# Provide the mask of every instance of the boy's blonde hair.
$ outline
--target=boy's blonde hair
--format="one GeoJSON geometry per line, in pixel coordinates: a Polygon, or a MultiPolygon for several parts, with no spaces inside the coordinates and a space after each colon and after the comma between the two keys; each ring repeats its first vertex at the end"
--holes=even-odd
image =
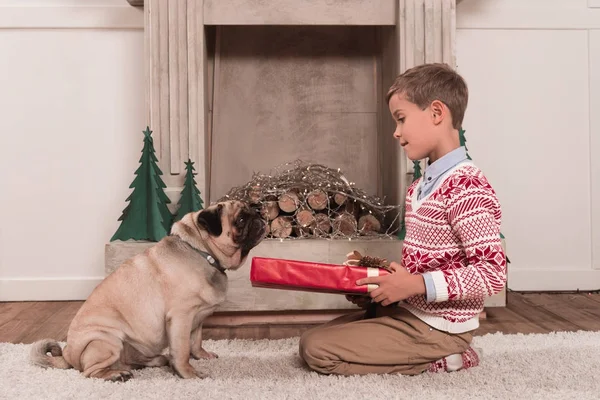
{"type": "Polygon", "coordinates": [[[463,78],[448,65],[440,63],[431,63],[417,66],[407,70],[402,74],[398,76],[388,91],[386,98],[388,105],[392,96],[396,94],[403,94],[407,100],[415,104],[422,109],[428,107],[434,100],[438,100],[444,103],[450,111],[453,126],[456,130],[461,128],[468,101],[468,89],[466,83],[463,78]]]}

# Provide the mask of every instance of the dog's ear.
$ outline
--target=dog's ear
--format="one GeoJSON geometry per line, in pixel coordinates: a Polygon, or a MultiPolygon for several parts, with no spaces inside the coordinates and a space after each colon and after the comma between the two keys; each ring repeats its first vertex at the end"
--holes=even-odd
{"type": "Polygon", "coordinates": [[[221,217],[223,205],[219,204],[216,208],[212,209],[206,209],[200,212],[197,219],[198,224],[202,227],[212,236],[220,236],[222,232],[222,228],[221,217]]]}

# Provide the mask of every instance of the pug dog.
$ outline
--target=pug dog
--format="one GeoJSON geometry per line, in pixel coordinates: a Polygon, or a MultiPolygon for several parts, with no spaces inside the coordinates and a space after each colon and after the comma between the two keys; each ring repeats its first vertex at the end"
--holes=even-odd
{"type": "Polygon", "coordinates": [[[31,346],[30,359],[33,364],[43,367],[76,368],[86,377],[93,377],[111,381],[126,381],[131,378],[133,369],[170,365],[175,374],[182,378],[207,377],[204,372],[196,370],[189,362],[190,356],[196,359],[208,359],[218,357],[202,348],[202,323],[225,300],[228,282],[226,271],[238,269],[245,261],[251,249],[260,243],[265,236],[266,224],[259,214],[245,203],[238,201],[228,201],[215,204],[201,211],[189,213],[173,225],[170,234],[146,251],[126,261],[95,288],[71,322],[67,336],[67,344],[63,351],[57,341],[42,339],[31,346]],[[168,357],[162,353],[169,347],[168,357]]]}

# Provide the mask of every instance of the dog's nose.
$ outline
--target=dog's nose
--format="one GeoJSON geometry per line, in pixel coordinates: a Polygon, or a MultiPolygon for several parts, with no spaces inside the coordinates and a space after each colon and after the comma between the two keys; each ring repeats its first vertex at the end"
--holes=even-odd
{"type": "Polygon", "coordinates": [[[246,208],[249,214],[253,217],[260,217],[260,205],[250,205],[246,204],[246,208]]]}
{"type": "Polygon", "coordinates": [[[259,216],[257,216],[254,220],[252,224],[253,229],[258,233],[263,234],[266,232],[267,223],[264,219],[259,216]]]}

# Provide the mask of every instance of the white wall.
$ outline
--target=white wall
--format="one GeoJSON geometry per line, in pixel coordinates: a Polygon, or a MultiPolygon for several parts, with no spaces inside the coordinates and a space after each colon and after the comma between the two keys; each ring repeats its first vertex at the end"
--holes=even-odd
{"type": "Polygon", "coordinates": [[[597,111],[600,105],[600,8],[588,7],[587,0],[486,0],[462,0],[457,9],[457,61],[459,70],[467,80],[470,87],[470,104],[465,120],[467,143],[471,156],[483,168],[496,188],[503,207],[503,229],[512,263],[509,267],[509,288],[516,290],[569,290],[600,289],[600,115],[597,111]]]}
{"type": "Polygon", "coordinates": [[[125,0],[83,1],[79,0],[13,1],[0,0],[0,161],[0,300],[61,299],[85,298],[104,275],[104,247],[118,226],[117,218],[124,207],[141,149],[144,127],[143,13],[129,6],[125,0]]]}
{"type": "MultiPolygon", "coordinates": [[[[138,161],[144,123],[143,16],[140,10],[128,6],[126,0],[0,0],[0,139],[0,300],[84,299],[103,276],[104,246],[116,229],[138,161]]],[[[516,290],[564,290],[600,288],[600,113],[592,111],[600,109],[600,8],[588,8],[587,0],[461,0],[457,13],[457,57],[459,70],[467,78],[472,95],[465,121],[469,152],[495,185],[504,209],[504,227],[510,258],[509,288],[516,290]]],[[[600,1],[589,0],[591,5],[600,6],[600,1]]]]}

